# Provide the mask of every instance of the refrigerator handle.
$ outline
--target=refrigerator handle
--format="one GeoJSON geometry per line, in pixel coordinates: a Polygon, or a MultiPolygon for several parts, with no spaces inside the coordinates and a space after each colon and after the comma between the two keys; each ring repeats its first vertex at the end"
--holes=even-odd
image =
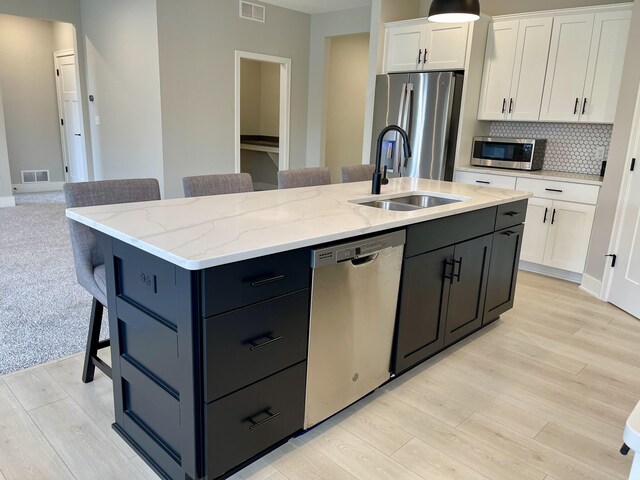
{"type": "MultiPolygon", "coordinates": [[[[398,145],[399,137],[396,132],[394,135],[393,149],[391,153],[393,161],[392,166],[393,170],[391,171],[400,173],[400,159],[399,157],[402,150],[398,145]]],[[[400,108],[398,114],[397,125],[402,126],[405,118],[406,99],[408,95],[408,84],[403,82],[400,103],[400,108]]]]}
{"type": "MultiPolygon", "coordinates": [[[[399,122],[399,126],[409,133],[408,125],[411,112],[412,94],[414,87],[413,83],[407,83],[404,96],[404,102],[402,108],[403,113],[401,122],[399,122]]],[[[404,176],[403,168],[406,172],[406,161],[402,163],[400,158],[402,149],[400,147],[399,143],[402,139],[398,132],[396,135],[396,139],[398,166],[397,172],[400,176],[404,176]]]]}

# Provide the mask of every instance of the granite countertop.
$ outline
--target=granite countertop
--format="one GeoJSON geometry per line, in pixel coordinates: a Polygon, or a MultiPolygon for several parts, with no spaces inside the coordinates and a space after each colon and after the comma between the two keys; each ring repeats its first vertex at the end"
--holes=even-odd
{"type": "Polygon", "coordinates": [[[530,193],[445,182],[399,177],[383,187],[383,194],[375,197],[370,194],[371,182],[364,182],[181,199],[67,209],[66,214],[70,218],[188,270],[197,270],[243,260],[381,231],[529,198],[530,193]],[[463,197],[463,201],[446,205],[407,212],[388,211],[351,202],[381,199],[410,192],[430,192],[463,197]]]}
{"type": "Polygon", "coordinates": [[[535,178],[543,180],[558,181],[595,185],[601,186],[603,181],[603,177],[596,175],[552,171],[548,170],[531,171],[525,171],[513,170],[485,167],[476,167],[471,166],[467,167],[457,167],[456,170],[465,172],[480,173],[516,177],[531,178],[535,178]]]}

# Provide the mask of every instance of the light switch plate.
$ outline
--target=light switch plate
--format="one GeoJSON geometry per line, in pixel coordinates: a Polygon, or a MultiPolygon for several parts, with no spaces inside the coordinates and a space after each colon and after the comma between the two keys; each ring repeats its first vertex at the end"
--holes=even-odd
{"type": "Polygon", "coordinates": [[[100,116],[96,115],[95,118],[95,125],[98,126],[100,125],[100,116]]]}

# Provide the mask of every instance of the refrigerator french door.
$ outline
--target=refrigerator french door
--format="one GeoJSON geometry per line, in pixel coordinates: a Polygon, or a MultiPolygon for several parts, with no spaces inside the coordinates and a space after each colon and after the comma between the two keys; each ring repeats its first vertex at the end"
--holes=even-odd
{"type": "Polygon", "coordinates": [[[404,176],[451,181],[453,178],[463,79],[463,74],[455,72],[430,72],[428,73],[402,73],[377,76],[376,83],[371,163],[375,163],[376,143],[380,132],[388,125],[396,124],[403,128],[408,134],[413,155],[406,163],[402,154],[402,138],[397,132],[390,132],[384,137],[382,165],[388,167],[389,176],[404,176]]]}

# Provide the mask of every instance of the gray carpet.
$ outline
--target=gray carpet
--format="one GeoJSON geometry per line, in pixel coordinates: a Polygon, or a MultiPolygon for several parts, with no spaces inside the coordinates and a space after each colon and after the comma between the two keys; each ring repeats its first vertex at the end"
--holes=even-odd
{"type": "Polygon", "coordinates": [[[63,196],[62,192],[33,194],[17,194],[15,208],[0,208],[0,375],[83,351],[85,347],[91,303],[91,296],[76,283],[63,196]]]}

